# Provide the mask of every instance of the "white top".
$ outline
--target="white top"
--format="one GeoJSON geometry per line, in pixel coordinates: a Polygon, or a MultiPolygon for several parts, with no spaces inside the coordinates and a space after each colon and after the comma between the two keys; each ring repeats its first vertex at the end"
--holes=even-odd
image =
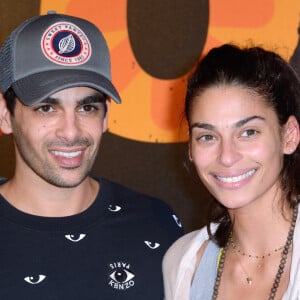
{"type": "MultiPolygon", "coordinates": [[[[165,255],[163,262],[163,270],[165,293],[165,300],[190,300],[190,291],[192,282],[192,278],[195,271],[197,252],[203,243],[208,237],[206,227],[199,230],[186,234],[174,243],[169,249],[165,255]]],[[[290,281],[287,289],[282,299],[283,300],[300,300],[300,214],[298,214],[297,220],[294,233],[292,261],[290,273],[290,281]]],[[[215,230],[216,226],[212,226],[212,231],[215,230]]]]}

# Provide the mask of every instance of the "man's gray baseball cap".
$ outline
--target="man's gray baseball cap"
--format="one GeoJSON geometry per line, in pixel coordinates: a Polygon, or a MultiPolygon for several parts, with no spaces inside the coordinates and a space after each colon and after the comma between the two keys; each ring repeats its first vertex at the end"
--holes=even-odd
{"type": "Polygon", "coordinates": [[[88,21],[77,17],[59,14],[50,11],[47,15],[37,16],[27,20],[15,29],[9,36],[4,43],[0,52],[0,88],[3,95],[11,86],[19,99],[26,105],[32,105],[45,99],[54,93],[67,88],[82,86],[90,87],[100,91],[118,103],[121,102],[120,96],[111,81],[111,68],[109,51],[105,40],[102,34],[96,26],[88,21]]]}

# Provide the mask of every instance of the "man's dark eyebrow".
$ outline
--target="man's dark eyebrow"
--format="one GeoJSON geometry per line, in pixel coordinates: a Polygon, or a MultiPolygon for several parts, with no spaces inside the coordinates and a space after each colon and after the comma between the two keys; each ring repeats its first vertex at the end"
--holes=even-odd
{"type": "Polygon", "coordinates": [[[49,104],[58,104],[60,103],[59,99],[51,97],[48,97],[38,103],[36,104],[43,104],[41,105],[46,104],[44,105],[49,104]]]}
{"type": "MultiPolygon", "coordinates": [[[[266,119],[260,116],[256,116],[256,115],[241,120],[235,123],[234,127],[238,128],[251,121],[255,119],[263,120],[264,121],[266,119]]],[[[190,126],[190,130],[194,129],[195,128],[201,128],[209,130],[215,130],[215,126],[212,125],[207,123],[195,123],[190,126]]]]}
{"type": "MultiPolygon", "coordinates": [[[[106,99],[106,98],[103,94],[97,93],[95,93],[77,101],[77,105],[82,105],[94,103],[105,103],[106,99]]],[[[58,98],[52,97],[50,96],[48,97],[39,103],[39,104],[43,104],[47,105],[48,104],[57,105],[61,103],[61,100],[58,98]]]]}
{"type": "Polygon", "coordinates": [[[78,105],[83,105],[97,103],[105,103],[106,99],[106,97],[102,94],[96,93],[98,94],[94,94],[86,97],[82,99],[77,102],[78,105]]]}

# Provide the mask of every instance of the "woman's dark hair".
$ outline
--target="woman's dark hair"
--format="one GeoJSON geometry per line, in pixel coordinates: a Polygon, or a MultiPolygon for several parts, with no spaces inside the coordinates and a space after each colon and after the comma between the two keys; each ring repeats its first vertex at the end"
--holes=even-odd
{"type": "MultiPolygon", "coordinates": [[[[263,98],[266,102],[276,113],[280,126],[283,126],[291,115],[295,116],[300,125],[300,109],[299,105],[300,97],[300,85],[299,78],[296,73],[290,65],[276,53],[259,48],[261,47],[241,48],[234,45],[226,44],[218,48],[214,48],[201,60],[191,78],[189,79],[185,103],[185,113],[188,123],[193,106],[194,101],[197,96],[210,87],[218,85],[225,85],[240,86],[250,90],[263,98]]],[[[215,199],[212,204],[209,214],[208,221],[208,231],[211,238],[215,239],[220,246],[225,246],[232,228],[232,223],[226,208],[215,199]],[[217,231],[212,235],[210,228],[210,223],[215,223],[219,224],[217,231]]],[[[282,170],[280,175],[282,188],[292,208],[297,204],[298,184],[296,171],[299,159],[299,146],[292,155],[284,155],[284,161],[282,170]]]]}

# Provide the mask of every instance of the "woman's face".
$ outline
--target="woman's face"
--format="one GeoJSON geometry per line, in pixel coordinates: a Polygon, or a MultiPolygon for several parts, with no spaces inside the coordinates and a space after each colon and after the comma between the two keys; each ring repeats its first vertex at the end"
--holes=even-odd
{"type": "Polygon", "coordinates": [[[283,164],[283,153],[289,153],[288,144],[285,140],[284,128],[280,128],[276,114],[257,94],[252,93],[247,89],[235,86],[220,85],[208,89],[194,99],[190,116],[190,154],[200,178],[203,183],[218,201],[228,208],[239,208],[249,205],[258,199],[262,199],[266,196],[273,198],[280,187],[279,177],[283,164]]]}

